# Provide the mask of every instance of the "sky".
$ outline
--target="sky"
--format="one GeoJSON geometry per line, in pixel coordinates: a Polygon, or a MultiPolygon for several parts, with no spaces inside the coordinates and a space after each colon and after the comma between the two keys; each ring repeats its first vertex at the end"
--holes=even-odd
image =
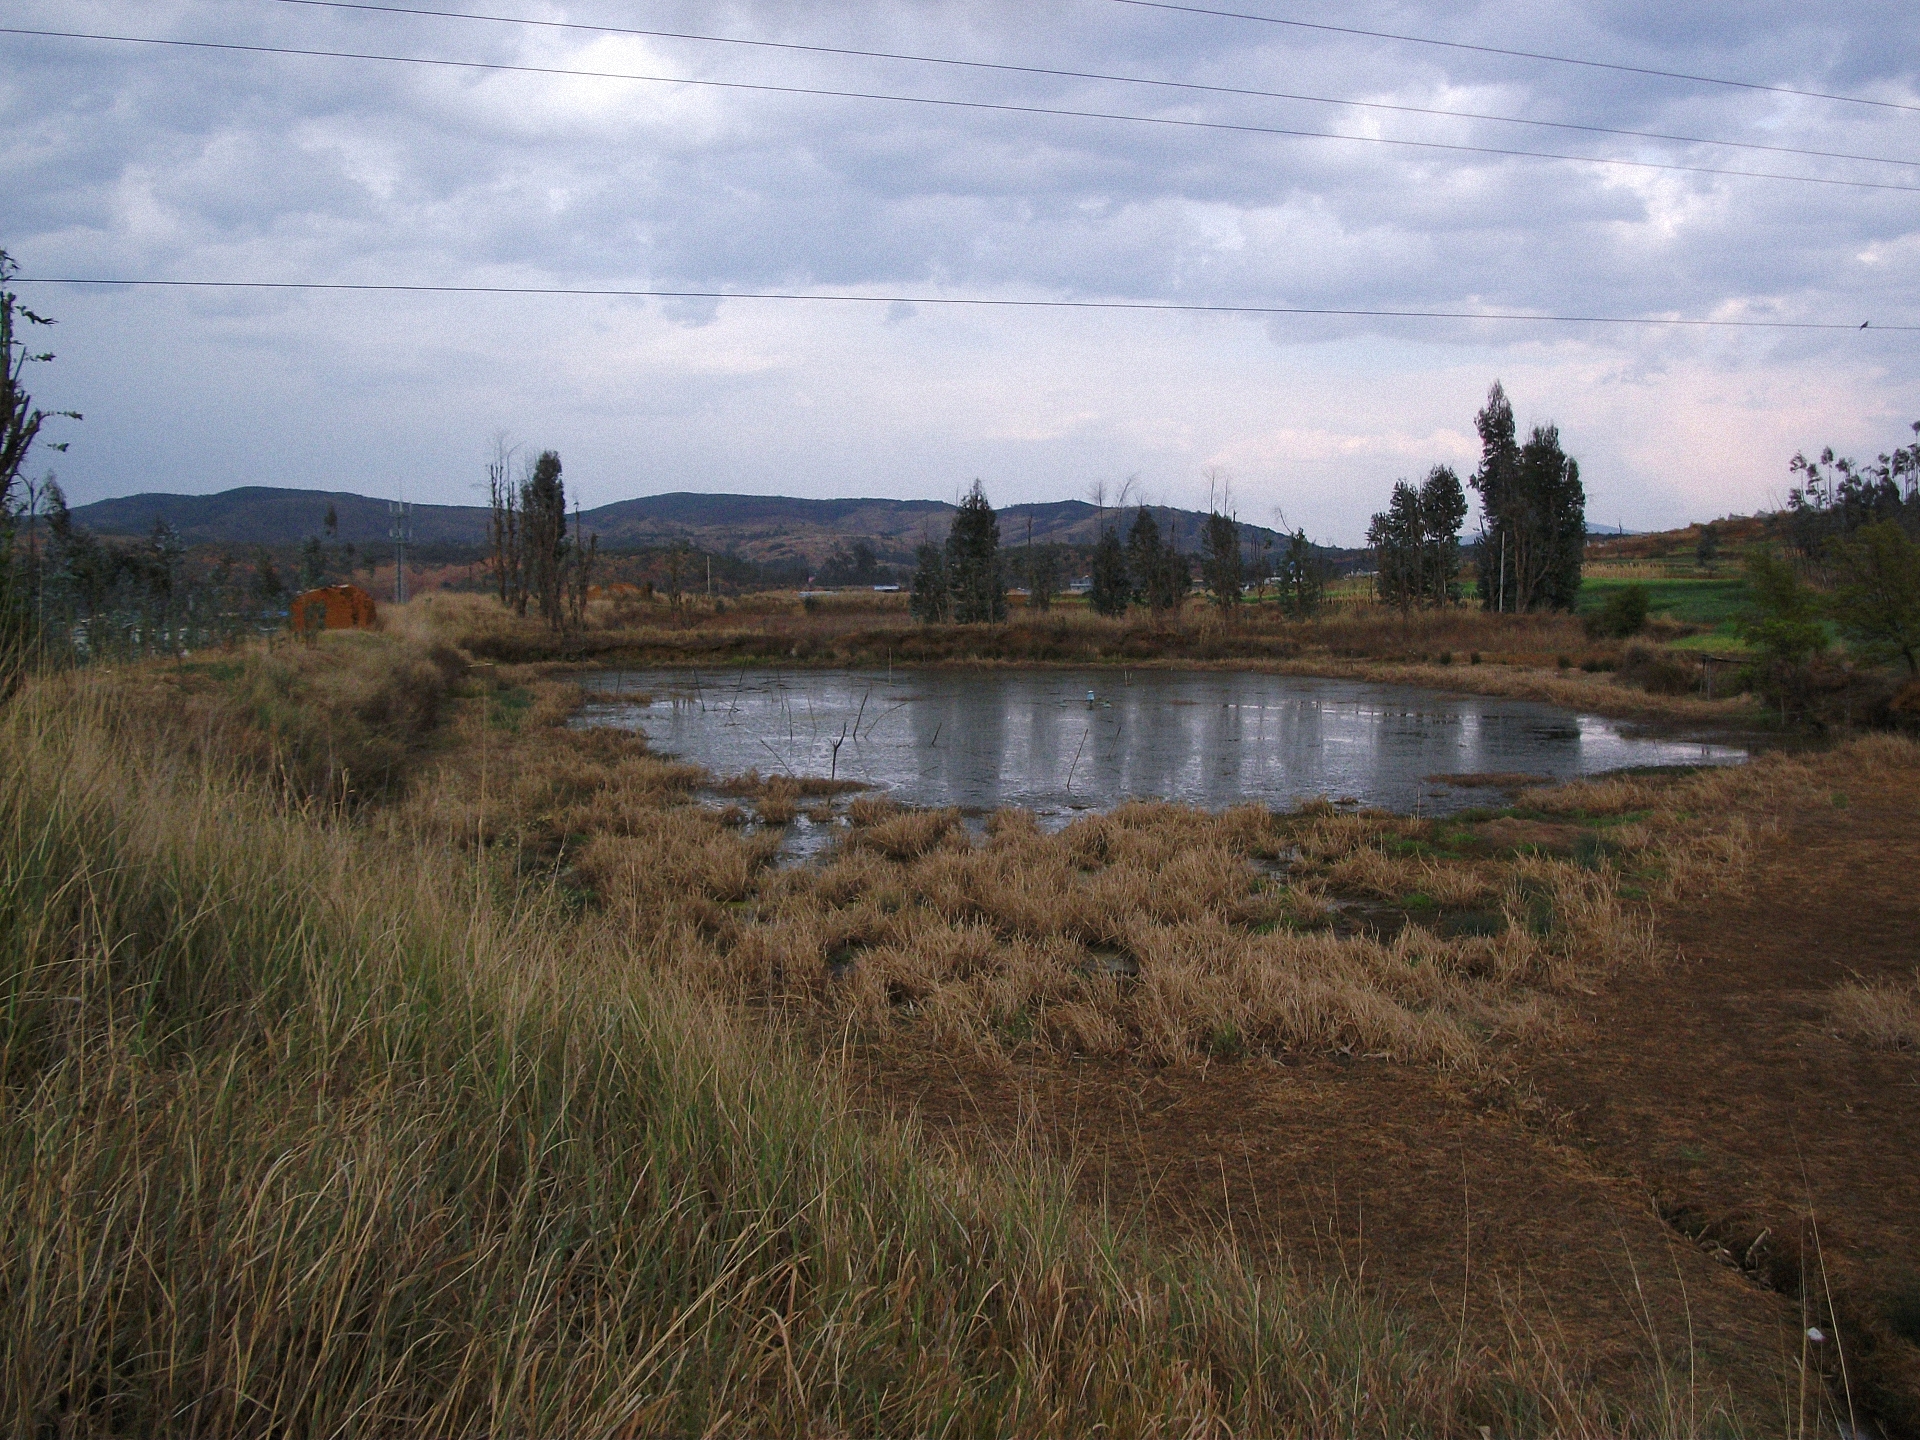
{"type": "Polygon", "coordinates": [[[1196,508],[1223,494],[1241,519],[1356,544],[1397,479],[1476,463],[1475,413],[1498,378],[1523,425],[1555,422],[1587,485],[1590,523],[1656,529],[1780,504],[1796,450],[1871,456],[1905,441],[1920,412],[1920,333],[1889,328],[1920,325],[1920,8],[1904,2],[1362,3],[1333,9],[1265,0],[1140,3],[684,3],[656,0],[420,0],[421,6],[573,28],[268,0],[7,0],[0,27],[449,61],[465,66],[0,33],[0,241],[26,279],[68,277],[907,297],[874,302],[18,285],[25,302],[59,320],[31,383],[40,405],[84,411],[51,464],[73,503],[144,491],[209,492],[249,484],[328,488],[435,503],[480,503],[493,437],[561,452],[570,495],[589,505],[668,491],[955,499],[977,476],[995,504],[1127,496],[1196,508]],[[1794,329],[947,305],[965,299],[1809,322],[1845,328],[1794,329]],[[1278,18],[1450,42],[1441,46],[1269,22],[1278,18]],[[595,26],[690,34],[758,45],[611,32],[595,26]]]}

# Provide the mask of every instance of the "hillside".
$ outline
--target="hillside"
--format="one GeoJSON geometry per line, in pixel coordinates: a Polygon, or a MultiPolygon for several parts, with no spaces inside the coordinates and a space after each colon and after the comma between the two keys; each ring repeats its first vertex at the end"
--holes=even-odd
{"type": "MultiPolygon", "coordinates": [[[[796,560],[820,563],[837,547],[868,539],[883,560],[906,561],[923,537],[944,538],[955,507],[942,502],[862,498],[830,500],[682,492],[620,501],[582,512],[581,521],[610,550],[647,548],[683,539],[699,549],[762,563],[796,560]]],[[[330,506],[338,519],[340,541],[362,547],[386,543],[391,522],[387,501],[349,493],[253,486],[206,496],[150,493],[96,502],[74,510],[75,521],[102,535],[145,535],[161,519],[191,545],[292,545],[320,532],[330,506]]],[[[1015,545],[1033,542],[1090,545],[1098,538],[1103,512],[1084,501],[1004,507],[999,513],[1003,545],[1015,545]]],[[[415,543],[480,547],[486,543],[486,507],[419,504],[411,512],[415,543]]],[[[1163,524],[1172,521],[1181,550],[1198,550],[1205,515],[1196,511],[1154,507],[1163,524]]],[[[1278,531],[1251,525],[1242,527],[1253,545],[1279,544],[1278,531]]]]}

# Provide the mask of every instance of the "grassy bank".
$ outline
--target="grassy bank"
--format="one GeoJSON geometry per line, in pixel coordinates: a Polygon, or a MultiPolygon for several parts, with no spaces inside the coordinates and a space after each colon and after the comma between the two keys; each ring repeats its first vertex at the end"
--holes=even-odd
{"type": "Polygon", "coordinates": [[[408,621],[492,662],[651,667],[805,666],[882,668],[899,665],[1225,666],[1409,684],[1546,701],[1622,718],[1700,725],[1738,724],[1752,717],[1753,705],[1743,698],[1709,701],[1687,691],[1698,661],[1681,661],[1679,693],[1658,693],[1636,679],[1631,652],[1680,640],[1699,628],[1657,619],[1649,635],[1630,641],[1589,638],[1579,617],[1552,614],[1500,615],[1469,608],[1405,613],[1369,604],[1345,606],[1310,622],[1289,621],[1272,605],[1244,607],[1230,623],[1196,600],[1174,616],[1101,617],[1075,602],[1043,614],[1016,610],[1004,625],[921,626],[912,622],[898,596],[835,595],[806,608],[793,596],[766,595],[692,606],[677,616],[656,607],[601,607],[583,632],[561,639],[534,619],[515,617],[484,597],[446,594],[416,602],[408,621]]]}
{"type": "MultiPolygon", "coordinates": [[[[552,730],[565,698],[499,674],[482,680],[392,638],[241,658],[238,669],[111,671],[33,685],[0,715],[0,1110],[0,1362],[7,1429],[18,1434],[848,1435],[1698,1433],[1716,1424],[1713,1405],[1682,1388],[1595,1393],[1531,1339],[1496,1354],[1415,1339],[1346,1284],[1301,1280],[1215,1236],[1173,1250],[1118,1232],[1070,1199],[1069,1177],[1041,1153],[965,1163],[847,1114],[828,1059],[809,1059],[699,973],[740,898],[766,874],[757,839],[683,803],[691,777],[625,744],[552,730]],[[342,755],[390,759],[380,792],[328,804],[342,755]],[[438,674],[435,720],[393,713],[378,696],[438,674]],[[293,719],[261,696],[301,697],[293,719]]],[[[911,818],[874,814],[842,875],[941,861],[951,830],[920,848],[911,818]]],[[[1101,828],[1123,870],[1130,821],[1101,828]]],[[[883,898],[848,888],[845,905],[885,913],[883,898]]],[[[1007,844],[1040,843],[1010,823],[1007,844]]]]}

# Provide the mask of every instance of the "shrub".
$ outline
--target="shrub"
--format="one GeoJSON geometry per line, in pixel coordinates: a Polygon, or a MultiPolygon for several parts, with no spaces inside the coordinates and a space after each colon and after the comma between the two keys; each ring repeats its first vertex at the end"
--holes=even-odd
{"type": "Polygon", "coordinates": [[[1690,694],[1696,687],[1697,677],[1694,667],[1669,655],[1644,646],[1636,645],[1628,648],[1616,672],[1621,681],[1637,685],[1650,694],[1675,696],[1690,694]]]}
{"type": "Polygon", "coordinates": [[[1646,587],[1633,583],[1611,593],[1600,608],[1586,617],[1584,624],[1588,638],[1626,638],[1639,633],[1645,628],[1650,610],[1650,596],[1646,587]]]}
{"type": "Polygon", "coordinates": [[[1753,603],[1741,626],[1742,635],[1759,654],[1750,674],[1751,687],[1768,702],[1779,706],[1783,724],[1794,710],[1807,711],[1812,687],[1812,661],[1827,649],[1827,635],[1821,623],[1819,598],[1801,579],[1791,563],[1763,550],[1748,554],[1745,564],[1753,603]]]}

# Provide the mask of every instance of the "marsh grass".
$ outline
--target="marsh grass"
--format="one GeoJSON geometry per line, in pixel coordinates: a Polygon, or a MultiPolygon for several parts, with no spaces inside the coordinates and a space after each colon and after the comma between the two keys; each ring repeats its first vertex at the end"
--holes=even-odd
{"type": "Polygon", "coordinates": [[[1464,1068],[1485,1065],[1500,1037],[1537,1031],[1559,997],[1652,955],[1647,915],[1615,894],[1614,872],[1540,857],[1449,863],[1388,848],[1427,826],[1386,816],[1280,816],[1251,805],[1216,815],[1166,804],[1131,804],[1048,835],[1019,811],[996,814],[976,839],[953,810],[912,811],[863,795],[840,847],[821,865],[777,870],[771,847],[732,837],[705,811],[683,805],[589,842],[580,862],[606,912],[704,994],[869,1031],[912,1026],[996,1064],[1033,1045],[1180,1065],[1218,1054],[1225,1033],[1244,1051],[1362,1053],[1464,1068]],[[1436,915],[1480,906],[1504,917],[1498,925],[1449,936],[1416,924],[1389,936],[1330,929],[1339,895],[1372,896],[1436,915]]]}
{"type": "MultiPolygon", "coordinates": [[[[136,746],[163,735],[171,752],[194,755],[204,765],[244,769],[303,801],[350,806],[391,797],[402,786],[412,762],[439,722],[449,695],[468,669],[467,659],[442,643],[423,644],[380,632],[331,632],[311,644],[282,641],[188,662],[155,662],[118,677],[126,701],[108,720],[143,732],[129,737],[136,746]]],[[[527,717],[534,727],[552,723],[549,711],[527,717]]]]}
{"type": "MultiPolygon", "coordinates": [[[[1119,1232],[1072,1201],[1073,1174],[1032,1144],[966,1161],[847,1111],[841,1077],[751,1019],[756,1008],[927,1032],[996,1055],[1026,1043],[1165,1059],[1234,1058],[1262,1045],[1366,1046],[1445,1064],[1474,1064],[1500,1023],[1522,1026],[1560,978],[1618,962],[1591,950],[1619,921],[1599,874],[1534,858],[1507,874],[1488,861],[1474,884],[1553,915],[1461,949],[1409,931],[1389,942],[1281,928],[1328,915],[1326,870],[1371,846],[1392,860],[1414,834],[1394,819],[1136,806],[1047,835],[1019,811],[995,815],[982,842],[951,821],[861,798],[851,840],[820,868],[778,872],[767,834],[743,834],[693,798],[709,776],[648,755],[634,736],[558,728],[576,695],[531,673],[444,676],[439,729],[411,734],[389,803],[371,810],[320,803],[238,753],[155,724],[147,671],[33,685],[0,715],[0,1301],[0,1425],[19,1434],[1134,1435],[1701,1434],[1725,1418],[1691,1391],[1601,1392],[1531,1336],[1499,1353],[1425,1344],[1338,1276],[1302,1280],[1219,1236],[1174,1249],[1119,1232]],[[488,723],[500,692],[529,693],[517,731],[488,723]]],[[[357,697],[381,678],[313,674],[306,724],[352,728],[357,697]]],[[[337,664],[413,674],[427,652],[401,635],[395,648],[320,649],[337,664]]]]}
{"type": "MultiPolygon", "coordinates": [[[[497,833],[546,826],[548,853],[570,844],[574,879],[644,956],[702,994],[836,1032],[923,1034],[998,1066],[1034,1049],[1180,1065],[1218,1058],[1226,1034],[1236,1054],[1363,1054],[1475,1072],[1497,1065],[1511,1039],[1551,1036],[1566,1005],[1622,970],[1657,962],[1651,903],[1740,889],[1771,812],[1837,762],[1775,756],[1748,766],[1682,776],[1623,776],[1521,793],[1515,844],[1496,826],[1427,821],[1311,804],[1288,816],[1251,805],[1214,814],[1167,804],[1130,804],[1047,834],[1022,811],[997,812],[976,835],[955,810],[910,811],[877,794],[853,798],[839,844],[815,865],[780,869],[777,834],[740,832],[691,800],[691,777],[669,785],[639,740],[554,730],[528,739],[513,764],[523,791],[504,806],[522,818],[479,826],[497,833]],[[527,789],[531,776],[566,777],[527,789]]],[[[1842,768],[1913,764],[1911,742],[1867,739],[1850,747],[1842,768]]],[[[781,787],[751,776],[736,789],[762,796],[762,818],[779,824],[781,787]]],[[[421,788],[425,794],[472,793],[472,784],[443,778],[421,788]]]]}
{"type": "MultiPolygon", "coordinates": [[[[1610,713],[1702,719],[1740,714],[1747,701],[1702,702],[1684,695],[1648,695],[1640,687],[1613,683],[1624,649],[1620,641],[1591,641],[1573,615],[1496,615],[1468,607],[1407,613],[1371,604],[1343,606],[1311,621],[1288,620],[1273,604],[1248,605],[1229,623],[1196,599],[1174,617],[1135,614],[1103,618],[1076,602],[1042,614],[1015,609],[1004,625],[918,626],[895,597],[840,597],[809,612],[793,596],[759,595],[719,612],[704,607],[673,617],[662,611],[594,610],[586,630],[559,643],[534,621],[517,619],[480,596],[437,595],[415,604],[413,624],[443,635],[482,659],[523,664],[559,659],[663,665],[801,664],[851,666],[964,663],[1093,665],[1224,664],[1423,683],[1459,690],[1570,701],[1610,713]],[[1574,655],[1593,673],[1585,675],[1557,663],[1574,655]]],[[[1654,639],[1676,640],[1682,631],[1668,624],[1654,639]]]]}
{"type": "Polygon", "coordinates": [[[508,895],[448,845],[412,846],[293,808],[261,786],[130,745],[117,698],[73,686],[31,691],[0,717],[4,1004],[0,1009],[0,1372],[4,1427],[12,1434],[377,1435],[1411,1434],[1459,1432],[1471,1417],[1520,1431],[1566,1419],[1598,1431],[1606,1412],[1527,1385],[1527,1372],[1427,1351],[1342,1286],[1299,1284],[1219,1243],[1173,1253],[1122,1240],[1068,1200],[1071,1179],[1038,1153],[987,1165],[932,1158],[901,1131],[856,1124],[803,1060],[670,981],[622,925],[569,916],[536,887],[508,895]]]}

